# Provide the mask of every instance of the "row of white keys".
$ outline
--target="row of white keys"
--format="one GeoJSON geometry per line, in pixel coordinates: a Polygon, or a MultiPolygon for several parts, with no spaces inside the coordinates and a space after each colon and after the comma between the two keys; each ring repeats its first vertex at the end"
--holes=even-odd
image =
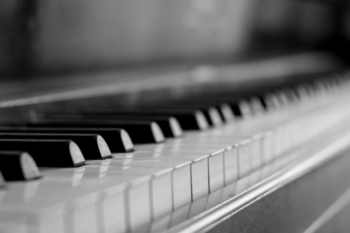
{"type": "MultiPolygon", "coordinates": [[[[152,197],[153,218],[155,219],[161,216],[166,212],[180,207],[191,202],[192,199],[191,194],[191,171],[190,162],[178,160],[160,160],[156,159],[152,160],[143,160],[125,159],[121,160],[117,159],[110,159],[106,160],[102,160],[88,161],[88,167],[94,166],[106,172],[117,170],[122,170],[128,174],[133,173],[138,174],[144,171],[150,172],[154,169],[162,169],[162,171],[168,168],[173,168],[169,173],[171,180],[163,185],[161,182],[152,181],[152,193],[155,194],[159,191],[156,190],[159,185],[168,186],[167,189],[173,191],[170,194],[171,199],[167,199],[166,203],[162,201],[162,197],[158,197],[156,196],[152,197]]],[[[152,178],[157,180],[157,177],[152,178]]],[[[158,175],[155,172],[154,175],[158,175]]]]}
{"type": "Polygon", "coordinates": [[[185,143],[178,144],[179,140],[169,141],[165,145],[139,146],[137,151],[125,154],[114,154],[115,158],[111,160],[119,159],[130,160],[130,159],[141,160],[159,159],[166,160],[185,160],[191,162],[192,194],[192,199],[196,200],[213,192],[236,180],[239,177],[243,177],[247,175],[253,170],[261,166],[263,160],[260,155],[261,137],[258,137],[244,141],[243,144],[241,138],[235,140],[230,136],[219,141],[196,142],[192,141],[190,143],[186,142],[186,138],[182,139],[185,143]]]}
{"type": "MultiPolygon", "coordinates": [[[[224,173],[223,176],[228,179],[227,182],[234,181],[237,173],[242,178],[254,171],[265,163],[275,158],[275,156],[286,151],[294,144],[290,142],[288,132],[288,125],[277,129],[275,133],[277,135],[275,138],[282,141],[271,141],[270,133],[258,135],[242,142],[238,145],[229,147],[231,149],[227,149],[221,153],[215,153],[209,154],[208,161],[209,161],[209,193],[218,190],[215,186],[222,187],[223,182],[218,181],[218,177],[222,177],[222,175],[218,176],[210,173],[214,166],[221,167],[222,163],[220,161],[232,159],[232,164],[238,164],[238,173],[236,170],[233,174],[226,175],[226,171],[228,172],[233,170],[225,166],[225,162],[223,165],[225,169],[223,169],[224,173]],[[264,159],[259,153],[262,147],[266,148],[262,153],[271,156],[264,159]],[[271,149],[273,144],[279,144],[280,149],[273,151],[271,149]],[[210,158],[220,158],[218,163],[210,162],[210,158]],[[234,152],[238,151],[238,155],[234,156],[224,156],[234,152]],[[210,180],[219,182],[215,184],[210,184],[210,180]],[[267,146],[263,146],[265,141],[267,141],[267,146]],[[238,157],[238,162],[233,159],[238,157]],[[217,154],[221,154],[221,156],[217,156],[217,154]]],[[[201,144],[190,142],[192,144],[182,143],[178,154],[173,154],[169,155],[169,153],[174,152],[177,145],[168,144],[165,146],[155,147],[153,152],[156,154],[157,158],[166,158],[191,153],[202,151],[198,148],[204,147],[204,151],[208,151],[211,149],[217,149],[228,142],[232,142],[232,139],[226,142],[225,139],[221,138],[220,143],[211,148],[212,143],[201,144]]],[[[152,153],[145,154],[135,153],[129,157],[148,159],[152,158],[152,153]]],[[[140,149],[151,148],[150,146],[145,146],[140,149]]],[[[211,142],[216,140],[207,140],[211,142]]]]}
{"type": "MultiPolygon", "coordinates": [[[[123,214],[128,222],[129,228],[132,232],[147,231],[147,224],[152,220],[157,219],[173,210],[173,203],[179,199],[183,201],[186,191],[190,194],[190,183],[183,179],[179,179],[179,175],[185,178],[189,176],[189,165],[185,163],[170,163],[164,164],[163,161],[152,161],[153,166],[148,163],[142,163],[142,161],[135,166],[125,165],[114,163],[99,165],[89,165],[78,171],[74,171],[74,173],[79,172],[83,177],[92,178],[99,178],[102,180],[108,177],[112,178],[117,177],[137,178],[151,175],[148,186],[149,190],[129,189],[126,196],[128,204],[123,214]],[[183,188],[184,192],[174,198],[173,195],[173,188],[183,188]],[[178,167],[175,176],[171,167],[178,167]]],[[[43,173],[46,175],[62,177],[62,175],[70,176],[72,172],[72,169],[67,169],[65,170],[59,170],[55,171],[51,170],[43,173]]],[[[114,207],[105,207],[109,209],[114,207]]],[[[94,164],[92,160],[91,164],[94,164]]],[[[96,161],[97,163],[102,161],[96,161]]]]}
{"type": "MultiPolygon", "coordinates": [[[[162,214],[178,208],[191,201],[196,200],[236,181],[241,178],[247,177],[250,173],[263,164],[273,160],[281,152],[290,146],[284,141],[277,143],[283,150],[274,151],[276,140],[287,137],[286,130],[284,126],[273,131],[252,137],[257,131],[275,127],[277,123],[271,120],[271,125],[262,120],[249,119],[253,122],[242,121],[242,128],[235,125],[228,125],[224,128],[219,128],[198,134],[188,135],[181,139],[154,146],[139,146],[139,150],[133,153],[118,155],[113,159],[102,161],[91,161],[90,165],[85,167],[58,171],[50,170],[42,172],[46,178],[40,181],[35,181],[27,184],[37,188],[26,192],[26,188],[10,184],[10,189],[2,193],[1,199],[3,204],[0,213],[4,220],[0,222],[0,226],[24,226],[16,223],[21,222],[34,232],[46,232],[54,221],[57,232],[94,232],[103,229],[106,233],[117,229],[121,232],[129,230],[136,231],[147,231],[147,222],[159,218],[162,214]],[[261,145],[264,149],[262,155],[257,152],[261,145]],[[242,130],[241,135],[237,132],[238,128],[242,130]],[[191,194],[191,182],[194,190],[191,194]],[[245,130],[250,128],[254,130],[245,130]]],[[[287,117],[278,123],[282,123],[292,117],[287,117]]]]}
{"type": "MultiPolygon", "coordinates": [[[[56,219],[61,219],[64,215],[69,216],[71,224],[64,223],[65,225],[61,228],[69,232],[99,232],[99,227],[107,225],[110,233],[112,229],[119,229],[121,233],[129,229],[136,232],[145,227],[152,219],[152,209],[151,202],[152,196],[158,196],[164,194],[165,199],[171,197],[171,182],[170,169],[162,168],[157,169],[151,168],[136,171],[132,169],[126,171],[102,173],[103,177],[100,177],[101,173],[99,168],[86,166],[74,169],[66,169],[66,171],[51,170],[43,171],[45,178],[36,182],[37,186],[35,191],[32,191],[32,198],[25,197],[24,195],[26,185],[33,185],[33,183],[20,184],[19,186],[11,185],[9,189],[2,194],[7,198],[3,198],[2,209],[7,208],[13,209],[30,210],[32,214],[28,218],[35,216],[36,222],[29,222],[31,228],[45,225],[49,216],[56,212],[56,219]],[[97,220],[103,215],[103,224],[98,224],[97,220]],[[61,212],[51,210],[59,205],[61,212]],[[113,204],[115,208],[110,208],[109,204],[113,204]],[[157,188],[157,193],[152,192],[157,188]],[[129,182],[131,187],[126,186],[129,182]]],[[[166,208],[171,205],[171,200],[167,202],[161,199],[160,200],[166,208]]]]}
{"type": "MultiPolygon", "coordinates": [[[[118,196],[120,200],[125,200],[126,184],[130,179],[121,178],[112,180],[109,180],[110,184],[107,190],[107,184],[101,184],[101,180],[74,176],[64,177],[47,176],[41,180],[18,184],[11,184],[6,191],[2,193],[1,210],[9,213],[14,212],[18,214],[17,218],[23,219],[22,223],[15,226],[27,229],[37,229],[33,232],[47,232],[51,225],[55,226],[55,232],[83,232],[82,230],[86,230],[85,232],[90,232],[97,231],[95,204],[99,202],[102,198],[110,196],[118,196]],[[67,222],[64,219],[65,216],[70,216],[71,221],[67,222]],[[41,230],[46,229],[46,231],[41,230]]],[[[124,219],[119,219],[124,217],[124,211],[120,211],[115,220],[120,223],[121,228],[125,227],[124,219]]],[[[147,177],[140,179],[140,184],[134,183],[137,187],[142,187],[143,183],[147,184],[147,177]]],[[[8,225],[8,222],[0,224],[0,226],[8,225]]]]}
{"type": "MultiPolygon", "coordinates": [[[[131,213],[132,218],[131,216],[131,221],[134,220],[131,225],[134,226],[141,226],[139,225],[143,226],[137,221],[141,221],[139,220],[142,219],[146,221],[143,222],[147,222],[146,220],[149,219],[149,217],[147,217],[147,212],[148,212],[147,210],[145,215],[142,215],[141,213],[141,216],[136,214],[136,213],[140,214],[140,212],[138,210],[134,213],[131,213]]],[[[144,199],[143,200],[138,197],[137,197],[137,200],[141,201],[141,203],[145,204],[145,203],[150,200],[144,199]]],[[[137,209],[131,206],[129,208],[131,209],[128,209],[132,212],[132,210],[133,210],[137,209]]],[[[168,195],[169,197],[169,193],[168,191],[168,195]]],[[[79,224],[76,225],[80,226],[79,224]]],[[[119,229],[121,229],[120,226],[119,229]]],[[[95,228],[90,228],[93,229],[95,228]]],[[[206,149],[208,149],[207,147],[206,149]]],[[[121,212],[123,212],[122,210],[121,212]]]]}
{"type": "MultiPolygon", "coordinates": [[[[83,180],[86,182],[90,179],[101,179],[101,181],[115,177],[122,177],[132,179],[145,176],[152,173],[152,179],[150,179],[150,191],[133,188],[129,191],[127,196],[129,204],[126,209],[117,208],[109,207],[104,208],[104,212],[114,212],[113,216],[109,214],[104,214],[104,225],[117,227],[113,225],[115,212],[120,216],[129,216],[129,219],[124,219],[129,221],[130,229],[135,232],[139,229],[143,229],[150,220],[158,218],[164,214],[173,210],[173,203],[177,203],[175,207],[180,206],[191,201],[190,173],[189,164],[181,161],[153,161],[149,162],[145,161],[138,161],[131,164],[130,162],[126,165],[122,163],[108,163],[106,159],[105,161],[95,161],[97,164],[102,162],[102,166],[91,165],[74,169],[59,169],[43,171],[44,176],[61,180],[64,176],[69,181],[74,180],[75,186],[79,186],[83,180]],[[174,200],[172,200],[172,190],[179,190],[174,193],[174,200]],[[175,167],[174,171],[168,167],[175,167]],[[108,215],[110,219],[108,222],[108,215]]],[[[124,233],[123,224],[117,226],[124,233]]],[[[59,192],[64,192],[64,189],[60,189],[59,192]]],[[[66,197],[68,201],[73,198],[66,197]]],[[[55,188],[55,182],[51,183],[55,188]]],[[[34,194],[38,197],[38,191],[34,194]]],[[[81,226],[77,221],[75,224],[81,226]]],[[[120,223],[121,220],[115,222],[120,223]]],[[[112,227],[107,229],[114,229],[112,227]]],[[[95,229],[93,226],[91,229],[95,229]]],[[[93,160],[91,163],[94,164],[93,160]]]]}
{"type": "MultiPolygon", "coordinates": [[[[209,192],[208,180],[209,174],[209,154],[197,152],[199,153],[192,152],[184,153],[184,150],[181,154],[171,153],[157,154],[157,157],[155,159],[161,159],[159,160],[167,159],[185,161],[191,162],[191,170],[192,196],[192,200],[195,200],[207,195],[209,192]]],[[[126,156],[136,159],[154,159],[154,155],[149,151],[135,151],[137,152],[130,153],[126,156]]]]}
{"type": "MultiPolygon", "coordinates": [[[[123,154],[114,154],[115,158],[122,159],[128,158],[131,159],[146,159],[185,160],[191,162],[194,191],[193,200],[197,199],[205,195],[222,187],[236,178],[238,171],[232,168],[236,168],[237,160],[237,156],[233,152],[227,153],[227,148],[232,148],[230,147],[226,146],[232,144],[232,139],[226,143],[192,143],[184,145],[172,147],[170,142],[167,147],[157,145],[152,148],[147,146],[139,148],[141,149],[127,155],[123,154]],[[224,173],[224,167],[231,168],[228,175],[224,173]],[[209,182],[209,188],[207,188],[208,184],[208,177],[213,182],[209,182]]],[[[236,149],[232,149],[232,151],[236,151],[236,149]]]]}
{"type": "MultiPolygon", "coordinates": [[[[180,159],[187,160],[194,158],[191,162],[192,173],[191,177],[192,181],[193,202],[206,196],[210,193],[212,193],[236,181],[240,178],[246,177],[249,173],[243,174],[239,168],[238,164],[240,163],[246,165],[250,170],[254,166],[249,166],[253,158],[251,156],[252,154],[250,150],[245,154],[241,153],[241,158],[249,158],[243,162],[238,160],[238,152],[240,148],[239,144],[227,147],[224,149],[218,150],[213,153],[208,153],[211,148],[207,146],[203,149],[198,150],[198,145],[194,145],[194,147],[181,147],[177,153],[161,152],[156,153],[156,157],[149,151],[137,151],[128,155],[126,159],[124,154],[120,155],[116,154],[116,156],[113,160],[117,159],[123,161],[132,159],[139,160],[159,159],[168,160],[176,160],[180,159]],[[197,146],[197,152],[194,150],[197,146]],[[199,152],[203,150],[203,153],[199,152]]],[[[261,160],[255,160],[256,168],[261,166],[261,160]]],[[[219,147],[224,148],[224,144],[217,147],[212,147],[213,151],[219,147]]]]}

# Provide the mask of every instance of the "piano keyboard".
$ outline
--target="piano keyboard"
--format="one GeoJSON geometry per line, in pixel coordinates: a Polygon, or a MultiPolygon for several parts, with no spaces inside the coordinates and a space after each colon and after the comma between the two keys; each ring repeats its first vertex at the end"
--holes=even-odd
{"type": "Polygon", "coordinates": [[[11,123],[0,128],[0,156],[2,177],[0,181],[0,232],[55,232],[59,233],[102,232],[160,232],[165,231],[243,192],[313,149],[348,131],[344,123],[350,118],[350,109],[347,104],[349,85],[349,78],[345,75],[333,75],[331,79],[322,79],[269,89],[258,89],[236,94],[221,84],[206,92],[194,93],[181,100],[169,98],[154,103],[154,95],[144,99],[144,105],[135,107],[116,106],[112,96],[104,97],[104,104],[88,103],[81,107],[72,104],[70,108],[37,114],[34,120],[17,124],[11,123]]]}

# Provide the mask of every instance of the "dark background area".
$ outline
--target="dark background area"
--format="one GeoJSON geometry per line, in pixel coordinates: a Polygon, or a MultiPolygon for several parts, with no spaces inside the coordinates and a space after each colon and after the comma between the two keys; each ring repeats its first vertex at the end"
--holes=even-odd
{"type": "Polygon", "coordinates": [[[345,61],[348,59],[349,49],[348,39],[350,34],[349,5],[346,1],[250,0],[98,0],[56,0],[52,1],[38,0],[1,0],[0,5],[0,74],[2,79],[43,75],[48,76],[52,75],[113,69],[131,69],[137,67],[163,67],[169,65],[218,63],[235,61],[251,56],[309,50],[329,50],[345,61]]]}

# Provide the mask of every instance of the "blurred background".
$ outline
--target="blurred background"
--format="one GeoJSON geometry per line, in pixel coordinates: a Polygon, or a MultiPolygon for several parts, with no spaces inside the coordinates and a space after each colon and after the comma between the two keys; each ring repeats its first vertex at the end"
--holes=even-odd
{"type": "Polygon", "coordinates": [[[171,65],[230,62],[252,57],[309,50],[328,50],[346,62],[350,51],[348,41],[350,34],[350,18],[348,1],[338,0],[321,1],[309,0],[149,0],[0,0],[0,78],[26,77],[31,76],[93,71],[104,69],[126,69],[138,67],[155,67],[171,65]]]}

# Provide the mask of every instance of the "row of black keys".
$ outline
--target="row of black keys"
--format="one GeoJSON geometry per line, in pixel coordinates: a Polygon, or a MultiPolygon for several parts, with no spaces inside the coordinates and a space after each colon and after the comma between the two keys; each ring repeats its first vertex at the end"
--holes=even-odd
{"type": "Polygon", "coordinates": [[[241,96],[233,94],[230,89],[226,87],[211,93],[189,96],[185,99],[158,101],[157,105],[151,101],[146,101],[143,105],[136,107],[117,107],[113,101],[107,102],[103,105],[84,107],[75,106],[67,111],[42,114],[37,122],[29,122],[22,125],[13,125],[0,128],[0,151],[7,151],[0,154],[0,170],[6,180],[28,179],[38,177],[35,172],[28,173],[33,175],[25,175],[25,169],[22,157],[29,157],[21,152],[12,151],[25,151],[29,153],[39,167],[72,167],[84,165],[84,160],[90,160],[111,158],[111,153],[129,152],[134,150],[133,143],[158,143],[163,142],[165,137],[178,137],[182,135],[182,130],[203,130],[209,127],[214,127],[238,118],[244,118],[246,114],[255,114],[262,111],[268,111],[281,105],[290,104],[307,95],[312,95],[322,89],[333,88],[341,84],[342,80],[334,79],[303,85],[293,86],[273,92],[247,93],[241,96]]]}

